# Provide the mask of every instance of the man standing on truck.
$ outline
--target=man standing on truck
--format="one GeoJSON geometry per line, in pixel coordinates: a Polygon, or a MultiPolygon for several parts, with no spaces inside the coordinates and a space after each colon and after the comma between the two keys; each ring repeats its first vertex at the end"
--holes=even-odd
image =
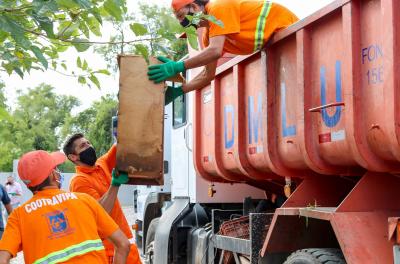
{"type": "Polygon", "coordinates": [[[176,62],[163,57],[157,57],[163,64],[149,66],[148,74],[150,80],[159,83],[179,73],[189,69],[205,66],[204,70],[191,81],[180,87],[168,87],[166,94],[166,103],[183,94],[207,86],[214,79],[218,60],[225,52],[239,55],[250,54],[263,48],[270,38],[275,32],[285,28],[298,21],[298,18],[289,10],[278,4],[263,0],[215,0],[211,1],[207,0],[172,0],[172,6],[175,15],[182,26],[205,27],[202,41],[205,47],[199,54],[193,57],[182,61],[176,62]],[[197,25],[192,24],[186,16],[192,16],[200,12],[214,17],[218,20],[222,22],[221,26],[204,19],[197,25]]]}
{"type": "Polygon", "coordinates": [[[107,259],[101,239],[109,239],[116,247],[114,263],[124,264],[129,252],[129,240],[102,207],[91,197],[85,194],[67,192],[60,190],[62,182],[62,176],[56,167],[65,161],[66,157],[60,152],[51,153],[41,150],[25,153],[18,162],[18,174],[21,179],[33,193],[33,197],[21,206],[15,209],[10,216],[3,237],[0,242],[0,264],[6,263],[21,250],[24,252],[25,263],[71,263],[80,264],[99,263],[108,264],[107,259]]]}
{"type": "MultiPolygon", "coordinates": [[[[109,151],[104,155],[97,159],[96,151],[88,140],[80,132],[71,136],[64,145],[63,150],[68,159],[75,164],[76,173],[70,183],[70,190],[76,192],[80,192],[88,194],[97,200],[104,209],[109,213],[112,218],[119,226],[128,238],[133,238],[132,234],[117,197],[120,185],[128,182],[128,175],[123,173],[118,175],[114,169],[116,162],[116,145],[113,145],[109,151]]],[[[126,264],[132,264],[141,263],[138,251],[136,245],[132,243],[129,255],[126,264]]],[[[110,264],[114,256],[114,250],[112,244],[105,240],[103,241],[110,264]]]]}

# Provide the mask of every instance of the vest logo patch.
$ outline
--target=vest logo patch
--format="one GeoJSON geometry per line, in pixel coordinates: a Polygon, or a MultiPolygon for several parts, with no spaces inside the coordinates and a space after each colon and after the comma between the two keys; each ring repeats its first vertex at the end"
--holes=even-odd
{"type": "Polygon", "coordinates": [[[52,212],[45,215],[46,216],[51,235],[50,234],[49,238],[58,238],[73,233],[74,230],[70,228],[69,224],[68,219],[65,213],[66,210],[62,211],[57,210],[52,212]]]}

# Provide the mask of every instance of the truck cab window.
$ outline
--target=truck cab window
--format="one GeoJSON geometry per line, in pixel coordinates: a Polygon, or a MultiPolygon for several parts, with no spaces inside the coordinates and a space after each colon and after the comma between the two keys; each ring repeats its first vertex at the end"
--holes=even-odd
{"type": "Polygon", "coordinates": [[[172,102],[173,104],[173,128],[176,129],[186,124],[186,97],[184,93],[183,95],[177,98],[172,102]]]}

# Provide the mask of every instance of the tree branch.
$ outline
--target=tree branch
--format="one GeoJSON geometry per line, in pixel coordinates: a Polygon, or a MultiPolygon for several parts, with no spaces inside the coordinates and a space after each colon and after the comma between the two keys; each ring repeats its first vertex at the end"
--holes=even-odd
{"type": "Polygon", "coordinates": [[[114,42],[110,41],[75,41],[67,39],[51,38],[46,35],[42,33],[36,32],[32,30],[27,29],[23,29],[27,32],[33,34],[37,36],[40,36],[50,40],[60,41],[62,42],[74,44],[74,43],[79,44],[83,44],[110,45],[114,45],[127,44],[145,41],[151,41],[163,39],[161,37],[155,38],[144,38],[126,41],[118,41],[114,42]]]}
{"type": "Polygon", "coordinates": [[[14,8],[2,8],[1,7],[0,12],[16,12],[31,8],[33,7],[30,5],[21,5],[20,7],[14,8]]]}
{"type": "Polygon", "coordinates": [[[82,77],[87,77],[91,75],[92,74],[78,75],[65,73],[49,67],[48,69],[49,69],[55,72],[64,76],[69,77],[77,78],[81,76],[82,77]]]}

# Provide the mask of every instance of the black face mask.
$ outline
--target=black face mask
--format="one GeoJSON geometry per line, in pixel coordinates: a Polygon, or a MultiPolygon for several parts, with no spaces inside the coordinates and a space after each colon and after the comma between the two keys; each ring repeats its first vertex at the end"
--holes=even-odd
{"type": "MultiPolygon", "coordinates": [[[[181,21],[180,22],[181,26],[186,27],[184,28],[191,26],[195,27],[197,30],[198,26],[199,25],[194,24],[193,25],[185,15],[185,18],[181,21]]],[[[189,12],[187,15],[193,16],[194,14],[193,12],[189,12]]]]}
{"type": "Polygon", "coordinates": [[[80,153],[79,154],[80,161],[90,166],[94,166],[97,159],[96,153],[94,148],[90,146],[90,147],[80,153]]]}

